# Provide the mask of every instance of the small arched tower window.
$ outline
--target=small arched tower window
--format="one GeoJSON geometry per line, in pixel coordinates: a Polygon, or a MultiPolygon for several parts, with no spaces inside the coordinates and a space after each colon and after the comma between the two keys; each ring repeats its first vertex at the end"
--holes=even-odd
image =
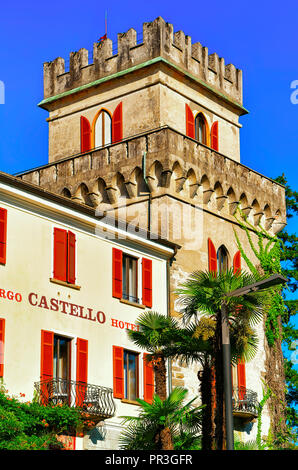
{"type": "Polygon", "coordinates": [[[205,145],[207,145],[207,124],[205,118],[202,113],[200,113],[196,116],[195,121],[195,139],[199,142],[205,145]]]}
{"type": "Polygon", "coordinates": [[[221,273],[227,272],[228,268],[229,268],[228,263],[228,254],[227,250],[224,245],[221,245],[218,250],[217,253],[217,258],[218,272],[221,273]]]}
{"type": "Polygon", "coordinates": [[[95,148],[103,146],[111,143],[112,141],[112,120],[110,115],[107,111],[103,110],[102,109],[99,113],[95,123],[94,130],[95,135],[94,140],[94,146],[95,148]]]}

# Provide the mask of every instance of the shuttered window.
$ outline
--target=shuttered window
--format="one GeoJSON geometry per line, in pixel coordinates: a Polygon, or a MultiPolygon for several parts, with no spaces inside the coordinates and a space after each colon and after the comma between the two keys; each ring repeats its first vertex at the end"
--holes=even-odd
{"type": "Polygon", "coordinates": [[[122,347],[113,346],[113,393],[115,398],[120,398],[120,399],[124,398],[124,356],[123,351],[124,351],[122,347]]]}
{"type": "MultiPolygon", "coordinates": [[[[130,301],[134,303],[139,303],[140,301],[138,297],[138,262],[137,258],[122,252],[123,251],[117,248],[112,248],[112,293],[113,297],[130,301]]],[[[142,304],[150,308],[152,307],[152,260],[146,258],[142,258],[142,304]]]]}
{"type": "Polygon", "coordinates": [[[154,372],[152,364],[152,362],[148,362],[146,358],[147,358],[148,354],[144,353],[143,358],[143,365],[144,387],[144,400],[149,403],[152,403],[152,399],[154,394],[154,372]]]}
{"type": "Polygon", "coordinates": [[[54,270],[54,278],[58,280],[66,282],[71,284],[75,284],[76,278],[75,279],[76,265],[76,239],[75,234],[70,231],[58,228],[54,228],[54,270]]]}
{"type": "Polygon", "coordinates": [[[142,301],[144,305],[150,308],[152,307],[152,260],[144,258],[142,260],[142,301]]]}
{"type": "Polygon", "coordinates": [[[123,127],[122,106],[122,102],[120,102],[116,108],[113,114],[112,119],[112,142],[117,142],[123,139],[123,127]]]}
{"type": "Polygon", "coordinates": [[[217,151],[218,151],[219,147],[218,132],[218,121],[217,121],[213,123],[211,129],[211,148],[217,151]]]}
{"type": "Polygon", "coordinates": [[[2,208],[0,208],[0,264],[5,264],[6,262],[6,258],[7,238],[7,210],[2,208]]]}
{"type": "Polygon", "coordinates": [[[112,251],[112,293],[113,297],[121,299],[122,297],[122,250],[116,249],[118,248],[113,248],[112,251]]]}
{"type": "MultiPolygon", "coordinates": [[[[139,353],[133,352],[117,346],[113,346],[113,392],[114,398],[125,399],[132,401],[139,397],[139,353]]],[[[154,394],[154,373],[152,363],[147,361],[146,358],[148,354],[144,352],[143,359],[143,376],[144,398],[148,403],[152,403],[152,399],[154,394]]]]}
{"type": "Polygon", "coordinates": [[[187,104],[185,105],[186,115],[186,135],[194,139],[195,137],[195,122],[193,114],[191,109],[189,105],[187,104]]]}
{"type": "Polygon", "coordinates": [[[241,400],[244,398],[246,390],[246,372],[245,363],[243,360],[238,362],[237,366],[238,386],[239,399],[241,400]]]}
{"type": "Polygon", "coordinates": [[[81,338],[77,338],[77,344],[76,367],[76,405],[82,408],[86,395],[87,384],[88,372],[88,341],[81,338]]]}
{"type": "Polygon", "coordinates": [[[214,245],[211,239],[209,237],[208,240],[208,257],[209,267],[209,271],[214,273],[215,275],[217,272],[217,253],[214,245]]]}
{"type": "Polygon", "coordinates": [[[81,153],[88,152],[91,148],[91,126],[89,121],[86,117],[82,116],[81,117],[81,123],[80,121],[81,127],[81,153]]]}
{"type": "Polygon", "coordinates": [[[233,270],[234,274],[241,272],[241,254],[240,249],[239,252],[238,250],[234,256],[233,261],[233,270]]]}

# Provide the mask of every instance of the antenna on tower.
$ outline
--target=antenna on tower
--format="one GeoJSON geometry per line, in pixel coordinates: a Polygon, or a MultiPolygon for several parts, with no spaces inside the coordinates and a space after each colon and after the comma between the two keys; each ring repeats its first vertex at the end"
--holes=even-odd
{"type": "Polygon", "coordinates": [[[106,39],[107,39],[107,10],[105,10],[105,32],[104,36],[100,37],[98,41],[100,43],[106,39]]]}

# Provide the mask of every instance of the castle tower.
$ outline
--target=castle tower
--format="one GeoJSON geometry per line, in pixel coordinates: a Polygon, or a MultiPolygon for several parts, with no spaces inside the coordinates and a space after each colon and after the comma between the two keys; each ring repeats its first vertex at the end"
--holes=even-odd
{"type": "Polygon", "coordinates": [[[208,55],[208,49],[199,43],[191,44],[191,38],[180,31],[173,33],[173,25],[166,23],[161,17],[150,23],[144,23],[143,28],[142,39],[137,40],[137,34],[134,28],[123,34],[118,34],[117,52],[114,51],[112,41],[108,39],[93,45],[93,62],[88,61],[88,50],[84,49],[71,53],[69,60],[69,71],[66,72],[64,59],[58,58],[52,62],[44,64],[44,98],[40,105],[49,112],[49,161],[52,162],[80,152],[81,148],[80,131],[80,121],[82,116],[87,119],[90,127],[90,148],[99,147],[106,143],[150,131],[166,125],[184,134],[186,130],[185,105],[189,105],[194,117],[201,112],[209,132],[204,138],[204,143],[210,146],[210,132],[213,124],[217,121],[220,138],[220,151],[236,161],[240,161],[239,142],[239,116],[247,112],[242,105],[242,72],[232,64],[226,65],[223,58],[219,58],[216,53],[208,55]],[[107,128],[120,103],[123,109],[117,111],[116,121],[122,120],[122,129],[114,128],[111,133],[107,128]],[[101,110],[106,111],[106,135],[102,140],[102,127],[98,115],[101,110]]]}
{"type": "MultiPolygon", "coordinates": [[[[247,112],[242,103],[242,72],[231,64],[227,65],[216,53],[208,55],[208,49],[199,43],[191,44],[191,38],[180,31],[173,33],[173,26],[159,17],[151,23],[144,23],[141,40],[134,29],[118,35],[118,48],[116,53],[110,38],[94,45],[92,63],[85,48],[70,54],[69,71],[65,70],[64,60],[60,58],[44,65],[44,98],[39,105],[49,112],[49,164],[20,174],[20,178],[90,206],[103,216],[113,214],[151,232],[151,237],[156,233],[182,246],[170,266],[171,297],[169,311],[172,315],[180,314],[175,302],[175,288],[194,270],[210,268],[210,259],[225,255],[225,261],[229,267],[240,263],[235,230],[248,256],[253,262],[257,261],[235,212],[239,206],[252,228],[260,223],[272,234],[279,232],[286,224],[285,196],[284,187],[240,163],[239,117],[247,112]]],[[[265,373],[266,355],[262,347],[254,362],[246,365],[246,385],[262,397],[261,375],[265,373]]],[[[187,369],[174,365],[172,371],[172,386],[184,385],[197,396],[197,368],[187,369]]],[[[260,344],[265,344],[263,326],[259,328],[260,344]]],[[[241,268],[247,269],[245,262],[241,259],[241,268]]]]}

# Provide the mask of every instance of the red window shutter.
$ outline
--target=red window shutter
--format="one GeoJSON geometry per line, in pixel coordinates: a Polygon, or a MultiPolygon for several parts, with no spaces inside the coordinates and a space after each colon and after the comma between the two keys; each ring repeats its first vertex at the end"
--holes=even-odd
{"type": "Polygon", "coordinates": [[[112,142],[116,142],[122,140],[123,136],[123,127],[122,106],[122,102],[120,102],[116,108],[113,114],[112,119],[112,142]]]}
{"type": "Polygon", "coordinates": [[[124,398],[124,359],[123,348],[121,347],[113,346],[113,390],[114,398],[120,398],[120,399],[124,398]]]}
{"type": "Polygon", "coordinates": [[[2,208],[0,208],[0,264],[5,264],[6,262],[6,256],[7,236],[7,210],[2,208]]]}
{"type": "Polygon", "coordinates": [[[77,338],[77,344],[76,367],[76,382],[77,380],[76,389],[76,406],[82,407],[85,399],[87,385],[88,369],[88,340],[80,339],[82,338],[77,338]]]}
{"type": "Polygon", "coordinates": [[[151,260],[144,258],[142,260],[142,301],[144,305],[150,308],[152,307],[152,260],[151,260]]]}
{"type": "Polygon", "coordinates": [[[49,380],[53,378],[53,362],[54,340],[54,332],[42,330],[41,333],[41,381],[49,380]]]}
{"type": "Polygon", "coordinates": [[[217,255],[215,247],[213,243],[209,237],[208,240],[208,251],[209,267],[209,271],[214,273],[215,275],[217,272],[217,255]]]}
{"type": "Polygon", "coordinates": [[[238,250],[234,256],[233,261],[233,268],[234,274],[238,274],[236,273],[241,272],[241,254],[240,249],[239,252],[238,250]]]}
{"type": "Polygon", "coordinates": [[[91,148],[91,127],[89,121],[86,117],[82,116],[81,117],[81,153],[88,152],[91,148]]]}
{"type": "Polygon", "coordinates": [[[113,247],[112,254],[112,293],[113,297],[122,299],[122,251],[118,249],[114,248],[113,247]]]}
{"type": "Polygon", "coordinates": [[[152,362],[148,362],[145,358],[149,355],[146,353],[144,353],[143,358],[144,383],[144,400],[149,403],[152,403],[152,399],[154,394],[154,372],[152,364],[152,362]]]}
{"type": "Polygon", "coordinates": [[[0,322],[0,377],[3,377],[4,369],[4,350],[5,332],[5,319],[2,319],[1,317],[0,322]]]}
{"type": "Polygon", "coordinates": [[[190,106],[186,104],[185,106],[186,108],[186,134],[188,137],[195,138],[195,120],[192,112],[190,106]]]}
{"type": "Polygon", "coordinates": [[[211,148],[217,151],[218,151],[219,146],[218,135],[218,121],[217,121],[213,123],[211,129],[211,148]]]}
{"type": "Polygon", "coordinates": [[[77,338],[77,354],[76,375],[76,379],[78,382],[82,382],[87,383],[88,371],[88,340],[80,339],[82,338],[77,338]]]}
{"type": "Polygon", "coordinates": [[[246,386],[246,377],[245,362],[242,360],[238,362],[237,367],[238,383],[239,395],[239,399],[242,400],[244,398],[246,386]]]}
{"type": "Polygon", "coordinates": [[[59,228],[54,228],[54,278],[63,281],[67,282],[67,231],[59,228]]]}
{"type": "Polygon", "coordinates": [[[67,281],[72,284],[75,284],[76,279],[75,274],[76,271],[75,266],[75,261],[76,239],[75,234],[70,231],[68,233],[68,264],[67,281]]]}

